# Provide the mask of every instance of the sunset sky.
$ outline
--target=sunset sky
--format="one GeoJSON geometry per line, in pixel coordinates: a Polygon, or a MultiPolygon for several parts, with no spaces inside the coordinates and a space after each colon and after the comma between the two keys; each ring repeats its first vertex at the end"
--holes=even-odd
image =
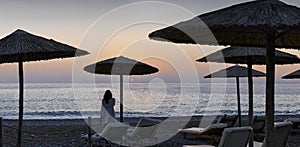
{"type": "MultiPolygon", "coordinates": [[[[138,60],[159,68],[159,72],[155,74],[147,76],[134,76],[129,80],[132,82],[141,82],[150,80],[154,78],[159,78],[167,82],[194,82],[195,77],[192,76],[197,75],[200,81],[207,82],[202,77],[218,69],[224,68],[225,64],[217,64],[197,63],[195,60],[224,47],[220,46],[206,46],[188,45],[160,42],[151,40],[146,36],[153,31],[176,23],[181,21],[190,19],[197,15],[215,10],[239,3],[248,1],[246,0],[230,0],[226,1],[214,0],[171,0],[149,1],[123,0],[91,0],[87,1],[77,0],[26,0],[20,1],[2,0],[0,8],[0,39],[18,29],[22,29],[31,33],[48,38],[80,48],[89,51],[91,55],[70,59],[58,59],[46,61],[26,63],[24,67],[25,73],[25,82],[72,82],[73,74],[76,82],[89,82],[85,79],[94,79],[93,75],[82,71],[83,67],[94,62],[121,55],[138,60]]],[[[0,78],[0,82],[18,82],[17,67],[16,63],[0,65],[1,74],[0,78]]],[[[278,82],[285,82],[279,78],[295,70],[300,69],[300,65],[285,65],[276,67],[276,77],[278,82]]],[[[300,7],[300,0],[283,0],[283,2],[300,7]]],[[[101,76],[97,76],[99,82],[106,82],[110,80],[109,76],[101,76]]],[[[300,56],[300,51],[294,50],[280,50],[287,52],[300,56]]],[[[265,71],[265,66],[254,66],[254,69],[265,71]]],[[[263,82],[264,78],[257,80],[263,82]]],[[[226,64],[226,66],[231,66],[231,64],[226,64]]]]}

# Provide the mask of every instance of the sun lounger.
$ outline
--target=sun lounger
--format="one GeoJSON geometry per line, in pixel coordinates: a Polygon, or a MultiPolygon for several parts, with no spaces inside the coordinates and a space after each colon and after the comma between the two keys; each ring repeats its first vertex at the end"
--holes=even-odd
{"type": "Polygon", "coordinates": [[[194,127],[190,128],[183,129],[179,129],[179,133],[183,135],[184,135],[185,139],[188,136],[192,136],[202,138],[209,139],[214,142],[218,140],[218,138],[220,138],[225,127],[231,127],[236,123],[238,116],[236,115],[228,115],[224,114],[223,116],[219,118],[216,124],[212,124],[209,126],[205,128],[194,127]]]}
{"type": "Polygon", "coordinates": [[[179,129],[179,133],[185,136],[183,137],[186,138],[188,136],[193,136],[199,138],[208,139],[212,141],[212,143],[218,142],[219,139],[223,131],[227,126],[227,124],[221,123],[217,124],[212,124],[205,128],[194,127],[185,129],[179,129]]]}
{"type": "MultiPolygon", "coordinates": [[[[274,143],[275,141],[274,145],[276,145],[273,147],[286,147],[288,138],[289,136],[292,124],[293,123],[286,121],[288,122],[277,122],[274,124],[275,134],[274,139],[275,137],[274,143]]],[[[262,147],[266,146],[263,144],[266,142],[260,143],[262,142],[254,142],[254,146],[257,147],[262,147]]]]}
{"type": "Polygon", "coordinates": [[[238,115],[229,115],[225,114],[216,122],[219,123],[223,123],[227,124],[227,127],[233,127],[235,124],[238,118],[238,115]]]}
{"type": "Polygon", "coordinates": [[[144,127],[153,126],[158,124],[162,121],[161,120],[150,118],[141,118],[136,125],[136,127],[144,127]]]}
{"type": "Polygon", "coordinates": [[[264,131],[266,117],[264,116],[255,116],[253,120],[253,132],[255,133],[259,133],[264,131]]]}
{"type": "MultiPolygon", "coordinates": [[[[218,147],[246,147],[248,143],[250,135],[252,132],[252,128],[250,127],[234,127],[232,128],[226,128],[223,133],[219,144],[218,147]]],[[[215,146],[209,145],[184,145],[184,147],[213,147],[215,146]]]]}
{"type": "Polygon", "coordinates": [[[125,138],[126,142],[127,145],[134,146],[145,146],[148,144],[153,144],[157,143],[158,138],[156,136],[158,125],[161,121],[156,119],[146,118],[141,118],[137,124],[136,127],[129,129],[130,130],[127,134],[125,138]]]}
{"type": "MultiPolygon", "coordinates": [[[[129,126],[121,123],[110,123],[105,126],[101,133],[97,133],[92,135],[92,142],[96,142],[97,144],[101,144],[103,143],[108,144],[115,143],[119,144],[123,141],[123,137],[126,133],[129,126]]],[[[86,134],[81,137],[87,140],[88,139],[88,135],[86,134]]]]}
{"type": "Polygon", "coordinates": [[[289,118],[284,121],[289,121],[293,123],[293,129],[299,129],[300,127],[300,118],[289,118]]]}
{"type": "Polygon", "coordinates": [[[265,136],[265,121],[266,117],[261,115],[262,116],[254,116],[253,123],[253,133],[254,133],[253,137],[254,141],[257,141],[262,142],[265,136]]]}

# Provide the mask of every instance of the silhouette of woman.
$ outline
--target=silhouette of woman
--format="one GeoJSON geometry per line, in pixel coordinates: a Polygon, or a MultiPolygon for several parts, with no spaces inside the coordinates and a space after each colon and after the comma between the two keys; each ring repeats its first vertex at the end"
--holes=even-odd
{"type": "Polygon", "coordinates": [[[107,123],[115,122],[115,113],[114,109],[115,103],[115,98],[112,97],[112,94],[110,90],[106,90],[102,100],[101,115],[101,123],[104,125],[109,124],[107,123]]]}

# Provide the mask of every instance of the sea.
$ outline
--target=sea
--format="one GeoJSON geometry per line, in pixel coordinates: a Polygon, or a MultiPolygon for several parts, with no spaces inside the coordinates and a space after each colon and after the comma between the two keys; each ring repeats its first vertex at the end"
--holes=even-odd
{"type": "MultiPolygon", "coordinates": [[[[180,116],[237,114],[237,91],[235,83],[124,83],[123,90],[124,117],[161,117],[180,116]]],[[[100,117],[101,102],[105,90],[111,90],[116,100],[115,110],[117,118],[119,117],[120,95],[120,83],[30,83],[25,83],[24,94],[24,119],[80,119],[90,117],[100,117]]],[[[300,115],[300,86],[296,83],[277,83],[275,91],[275,115],[300,115]]],[[[19,107],[19,87],[18,83],[0,83],[0,116],[5,119],[17,119],[19,107]]],[[[264,115],[265,111],[265,83],[254,83],[254,114],[260,115],[264,115]]],[[[247,115],[248,111],[248,87],[247,83],[240,83],[240,91],[242,115],[247,115]]]]}

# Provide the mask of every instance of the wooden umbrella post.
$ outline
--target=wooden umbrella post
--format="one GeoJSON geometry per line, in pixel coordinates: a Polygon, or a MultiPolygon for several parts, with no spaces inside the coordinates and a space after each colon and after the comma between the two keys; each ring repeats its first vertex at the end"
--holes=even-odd
{"type": "Polygon", "coordinates": [[[88,147],[92,147],[92,129],[91,131],[92,123],[92,118],[90,117],[88,117],[88,147]]]}
{"type": "Polygon", "coordinates": [[[120,122],[123,122],[123,75],[120,75],[120,122]]]}
{"type": "Polygon", "coordinates": [[[2,141],[3,139],[2,136],[3,138],[2,133],[3,133],[2,130],[3,132],[2,127],[2,117],[0,117],[0,146],[2,147],[3,146],[3,142],[2,141]]]}
{"type": "Polygon", "coordinates": [[[23,84],[24,86],[23,70],[23,64],[22,57],[19,57],[19,115],[18,130],[17,147],[21,147],[22,134],[22,130],[23,114],[23,92],[24,88],[23,84]]]}
{"type": "MultiPolygon", "coordinates": [[[[248,74],[248,82],[249,98],[249,110],[248,114],[249,116],[248,115],[249,126],[251,126],[252,128],[253,124],[253,85],[252,70],[252,64],[250,63],[247,64],[248,74]]],[[[249,147],[253,147],[253,137],[254,136],[250,135],[249,142],[249,147]]]]}
{"type": "Polygon", "coordinates": [[[248,82],[249,98],[249,113],[248,111],[249,115],[249,125],[252,126],[253,126],[253,85],[252,70],[252,64],[248,63],[247,65],[248,73],[248,82]]]}
{"type": "Polygon", "coordinates": [[[236,77],[236,81],[237,91],[237,101],[238,105],[237,103],[238,107],[238,122],[239,120],[238,124],[240,128],[241,126],[241,113],[240,98],[240,90],[239,81],[239,77],[236,77]]]}
{"type": "Polygon", "coordinates": [[[266,145],[267,147],[271,147],[274,146],[274,141],[275,143],[274,136],[274,101],[275,75],[275,66],[274,62],[275,52],[275,34],[271,31],[267,34],[268,36],[267,48],[266,65],[266,75],[267,73],[266,82],[266,102],[265,106],[266,116],[266,145]]]}

